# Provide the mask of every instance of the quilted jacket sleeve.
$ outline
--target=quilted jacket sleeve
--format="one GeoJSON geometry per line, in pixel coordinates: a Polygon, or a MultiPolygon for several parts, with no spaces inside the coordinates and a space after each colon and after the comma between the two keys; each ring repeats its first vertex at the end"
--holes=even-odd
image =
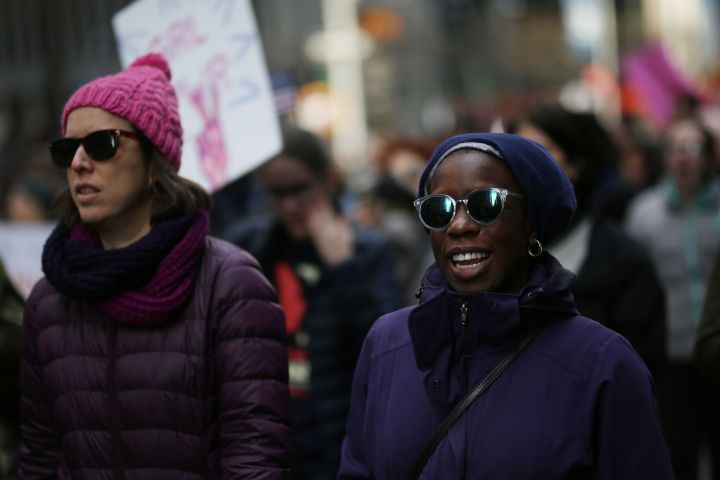
{"type": "Polygon", "coordinates": [[[237,256],[233,256],[233,261],[224,261],[215,283],[217,304],[213,310],[217,326],[216,351],[216,383],[218,390],[220,465],[220,479],[248,478],[269,479],[286,477],[288,471],[289,393],[287,382],[288,370],[285,327],[283,313],[276,301],[275,291],[249,256],[236,261],[237,256]]]}
{"type": "Polygon", "coordinates": [[[51,404],[48,398],[42,379],[41,367],[38,352],[38,337],[41,332],[39,326],[38,307],[43,297],[43,281],[32,292],[27,302],[24,315],[22,337],[22,356],[20,370],[21,394],[20,406],[21,410],[21,436],[22,440],[18,462],[18,480],[56,479],[60,460],[60,448],[59,439],[53,426],[51,404]]]}

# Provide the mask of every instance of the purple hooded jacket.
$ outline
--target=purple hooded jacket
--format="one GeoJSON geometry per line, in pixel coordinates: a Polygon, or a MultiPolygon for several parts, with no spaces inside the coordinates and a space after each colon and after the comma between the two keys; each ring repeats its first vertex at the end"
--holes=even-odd
{"type": "Polygon", "coordinates": [[[368,334],[355,373],[352,402],[338,478],[408,480],[413,467],[427,443],[451,408],[509,352],[527,326],[543,324],[545,328],[484,394],[469,407],[436,448],[420,478],[435,479],[672,479],[673,475],[656,416],[650,374],[635,351],[624,338],[596,322],[577,314],[570,289],[573,276],[548,253],[543,254],[533,269],[530,280],[518,294],[483,293],[465,297],[452,291],[437,267],[431,267],[426,276],[420,304],[382,316],[368,334]],[[462,327],[461,310],[467,307],[466,327],[462,327]],[[461,341],[468,354],[458,356],[461,341]]]}
{"type": "Polygon", "coordinates": [[[273,290],[252,257],[231,244],[208,237],[190,299],[179,315],[160,327],[143,328],[124,325],[100,314],[91,304],[61,295],[44,279],[35,287],[27,303],[23,329],[21,377],[24,392],[21,401],[23,442],[19,459],[18,479],[124,479],[183,480],[252,478],[263,479],[283,478],[287,474],[289,406],[284,319],[273,290]]]}

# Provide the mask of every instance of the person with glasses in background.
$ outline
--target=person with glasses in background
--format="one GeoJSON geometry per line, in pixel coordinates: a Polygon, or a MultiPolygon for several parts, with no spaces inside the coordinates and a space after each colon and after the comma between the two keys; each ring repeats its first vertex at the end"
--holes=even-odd
{"type": "Polygon", "coordinates": [[[717,411],[718,400],[711,387],[717,380],[702,378],[693,362],[693,354],[706,296],[706,289],[711,277],[714,259],[720,250],[720,186],[716,171],[718,153],[713,136],[700,119],[689,112],[674,119],[663,134],[665,175],[656,186],[639,194],[628,206],[626,228],[647,250],[653,259],[666,292],[667,306],[666,328],[668,364],[663,375],[657,379],[658,406],[677,479],[698,479],[701,452],[707,452],[714,478],[720,478],[720,417],[717,411]]]}
{"type": "Polygon", "coordinates": [[[210,197],[200,186],[178,175],[182,157],[182,129],[169,66],[160,54],[146,54],[119,73],[90,81],[73,93],[60,116],[63,137],[50,145],[51,160],[66,173],[67,187],[59,200],[59,223],[46,242],[42,256],[43,279],[38,282],[26,302],[23,325],[21,380],[21,443],[18,473],[19,480],[46,478],[132,478],[136,479],[283,478],[288,470],[289,405],[286,340],[283,315],[272,286],[263,275],[256,260],[239,248],[207,235],[210,197]]]}
{"type": "Polygon", "coordinates": [[[295,479],[334,479],[339,465],[341,444],[350,401],[352,374],[363,339],[376,317],[400,306],[402,291],[396,280],[395,261],[390,244],[379,232],[351,223],[341,205],[342,180],[321,139],[306,130],[289,127],[283,132],[283,149],[256,172],[269,200],[271,212],[251,219],[243,219],[230,229],[226,238],[252,252],[259,259],[264,271],[276,287],[285,313],[289,338],[290,383],[292,400],[291,476],[295,479]]]}
{"type": "Polygon", "coordinates": [[[583,479],[674,478],[655,412],[650,372],[625,338],[577,312],[571,291],[574,276],[543,248],[567,228],[577,207],[571,181],[543,146],[513,134],[477,133],[452,136],[437,147],[423,171],[415,205],[435,253],[435,263],[426,273],[419,305],[398,310],[378,319],[365,340],[354,378],[353,395],[338,479],[480,478],[545,479],[583,479]]]}

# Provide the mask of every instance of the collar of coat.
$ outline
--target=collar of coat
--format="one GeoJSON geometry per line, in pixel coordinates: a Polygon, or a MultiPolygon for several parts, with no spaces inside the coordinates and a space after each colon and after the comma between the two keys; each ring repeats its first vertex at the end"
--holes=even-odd
{"type": "Polygon", "coordinates": [[[426,274],[419,305],[409,315],[409,330],[413,345],[417,365],[420,370],[427,370],[432,368],[443,351],[456,344],[460,335],[471,335],[474,344],[496,345],[501,348],[510,341],[515,341],[529,326],[578,314],[570,288],[575,277],[573,273],[563,268],[551,254],[544,252],[535,264],[527,284],[516,294],[487,292],[471,295],[462,295],[454,291],[447,282],[438,267],[432,266],[426,274]],[[462,310],[466,311],[464,320],[462,310]]]}
{"type": "Polygon", "coordinates": [[[664,186],[667,204],[674,210],[682,210],[688,207],[704,210],[711,209],[716,209],[720,200],[720,186],[717,180],[713,178],[708,179],[700,186],[688,205],[686,205],[680,193],[676,183],[671,177],[665,179],[664,186]]]}

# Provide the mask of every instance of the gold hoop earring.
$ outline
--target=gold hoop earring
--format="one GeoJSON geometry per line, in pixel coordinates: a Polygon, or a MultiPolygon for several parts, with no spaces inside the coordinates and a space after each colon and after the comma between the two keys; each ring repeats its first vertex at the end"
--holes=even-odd
{"type": "Polygon", "coordinates": [[[543,247],[541,243],[538,239],[534,238],[535,239],[532,239],[534,243],[531,244],[528,248],[528,254],[532,257],[538,257],[542,254],[543,250],[543,247]]]}

